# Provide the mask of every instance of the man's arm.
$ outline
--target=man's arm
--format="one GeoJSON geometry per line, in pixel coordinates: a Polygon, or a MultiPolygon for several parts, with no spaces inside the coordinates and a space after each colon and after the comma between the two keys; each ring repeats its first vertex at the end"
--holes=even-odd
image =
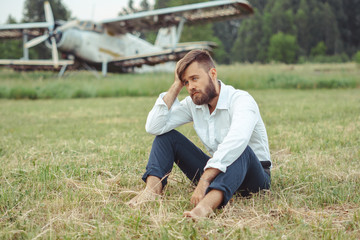
{"type": "Polygon", "coordinates": [[[214,179],[221,171],[219,169],[213,168],[209,168],[205,170],[200,179],[197,186],[194,191],[190,200],[190,202],[196,206],[205,196],[206,191],[210,184],[214,179]]]}
{"type": "Polygon", "coordinates": [[[163,98],[163,100],[166,104],[168,107],[168,109],[170,109],[183,87],[184,86],[177,74],[177,69],[180,61],[176,64],[175,73],[174,82],[170,88],[167,93],[163,98]]]}
{"type": "Polygon", "coordinates": [[[183,87],[183,83],[181,81],[178,77],[176,72],[178,65],[176,65],[174,82],[166,93],[162,93],[159,97],[151,111],[149,112],[145,127],[147,132],[154,135],[160,135],[165,133],[175,128],[188,122],[192,121],[192,117],[185,100],[181,102],[177,101],[177,96],[178,96],[183,87]]]}
{"type": "Polygon", "coordinates": [[[174,79],[176,80],[174,82],[166,94],[163,98],[163,100],[166,104],[168,107],[168,109],[170,109],[183,87],[182,81],[174,79]]]}

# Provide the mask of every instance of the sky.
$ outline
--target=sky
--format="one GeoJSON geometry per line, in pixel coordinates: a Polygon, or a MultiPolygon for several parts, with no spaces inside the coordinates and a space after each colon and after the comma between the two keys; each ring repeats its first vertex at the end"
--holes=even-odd
{"type": "MultiPolygon", "coordinates": [[[[71,11],[72,17],[75,17],[81,20],[92,20],[97,21],[106,19],[110,19],[116,17],[121,10],[128,5],[128,0],[62,0],[62,3],[71,11]]],[[[24,5],[25,0],[0,0],[0,24],[5,23],[8,18],[10,14],[19,22],[22,18],[24,5]]],[[[140,4],[141,0],[134,0],[135,6],[140,4]]],[[[154,4],[154,0],[147,1],[151,4],[154,4]]]]}

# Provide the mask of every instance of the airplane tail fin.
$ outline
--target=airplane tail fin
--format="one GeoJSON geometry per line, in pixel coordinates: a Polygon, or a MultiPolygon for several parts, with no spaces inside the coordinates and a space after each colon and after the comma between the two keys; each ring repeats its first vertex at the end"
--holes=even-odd
{"type": "Polygon", "coordinates": [[[174,26],[172,27],[164,28],[160,28],[158,32],[157,37],[155,42],[155,46],[158,46],[164,48],[175,48],[178,42],[178,37],[176,31],[176,27],[174,26]]]}
{"type": "Polygon", "coordinates": [[[175,26],[164,28],[160,28],[158,33],[157,38],[155,42],[155,45],[163,48],[171,48],[175,49],[180,39],[181,34],[183,29],[184,24],[186,20],[183,18],[179,23],[177,27],[175,26]]]}

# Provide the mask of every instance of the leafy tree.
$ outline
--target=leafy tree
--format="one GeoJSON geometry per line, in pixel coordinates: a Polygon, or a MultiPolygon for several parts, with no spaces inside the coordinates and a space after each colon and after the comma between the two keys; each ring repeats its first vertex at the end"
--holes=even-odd
{"type": "Polygon", "coordinates": [[[142,0],[140,4],[140,6],[143,12],[144,11],[150,10],[150,6],[151,7],[149,3],[148,4],[147,0],[142,0]]]}
{"type": "MultiPolygon", "coordinates": [[[[26,22],[42,22],[46,21],[45,17],[44,8],[44,0],[26,0],[24,4],[24,11],[23,16],[24,14],[23,21],[26,22]]],[[[70,19],[71,13],[67,8],[63,5],[62,0],[48,0],[52,9],[53,15],[55,20],[64,20],[66,21],[70,19]]]]}
{"type": "Polygon", "coordinates": [[[268,0],[254,0],[250,2],[252,7],[258,10],[260,13],[261,14],[263,13],[266,6],[268,2],[268,0]]]}
{"type": "Polygon", "coordinates": [[[241,20],[228,20],[230,21],[222,22],[218,22],[213,24],[213,30],[214,36],[215,36],[221,41],[221,45],[222,45],[218,50],[222,51],[222,54],[218,53],[220,52],[215,52],[217,59],[218,62],[224,64],[230,64],[232,59],[231,54],[232,56],[232,49],[237,38],[238,34],[238,28],[241,23],[241,20]]]}
{"type": "Polygon", "coordinates": [[[311,49],[311,56],[322,56],[326,54],[327,47],[326,46],[324,42],[322,41],[318,43],[315,47],[311,49]]]}
{"type": "Polygon", "coordinates": [[[294,63],[296,59],[296,55],[298,47],[297,43],[296,42],[296,38],[294,35],[286,34],[279,32],[271,37],[270,42],[268,53],[269,60],[273,60],[286,63],[294,63]]]}
{"type": "Polygon", "coordinates": [[[155,4],[154,8],[157,9],[170,7],[170,4],[171,0],[156,0],[155,3],[155,4]]]}
{"type": "Polygon", "coordinates": [[[335,9],[334,11],[336,14],[339,26],[340,34],[342,40],[344,44],[344,49],[347,54],[351,56],[356,52],[360,50],[360,0],[348,0],[344,1],[339,1],[342,5],[343,12],[338,11],[335,9]]]}
{"type": "Polygon", "coordinates": [[[297,40],[300,48],[299,50],[302,56],[303,55],[308,55],[310,47],[311,38],[311,34],[304,34],[309,31],[311,24],[309,20],[310,16],[311,18],[311,13],[310,8],[307,2],[307,0],[301,0],[301,1],[297,10],[294,17],[294,24],[296,24],[297,28],[297,40]]]}
{"type": "Polygon", "coordinates": [[[9,15],[7,20],[5,24],[16,24],[17,22],[15,18],[13,16],[9,15]]]}
{"type": "Polygon", "coordinates": [[[119,13],[118,15],[124,15],[139,12],[150,10],[150,4],[146,1],[148,0],[142,0],[139,8],[135,8],[134,6],[134,2],[133,0],[129,0],[128,5],[128,6],[123,8],[119,13]]]}
{"type": "Polygon", "coordinates": [[[354,60],[356,63],[360,65],[360,51],[356,51],[358,52],[354,55],[354,60]]]}
{"type": "Polygon", "coordinates": [[[271,0],[265,9],[267,15],[263,15],[266,17],[266,21],[262,24],[265,24],[267,28],[271,30],[272,33],[282,32],[290,34],[295,34],[296,32],[296,26],[294,23],[294,16],[293,11],[291,8],[291,3],[289,6],[289,1],[279,0],[271,0]]]}
{"type": "Polygon", "coordinates": [[[320,8],[319,18],[321,31],[318,32],[320,36],[319,35],[319,40],[323,40],[324,41],[326,46],[327,46],[328,52],[330,54],[339,54],[342,50],[342,43],[340,39],[339,31],[335,16],[329,4],[327,2],[323,4],[322,4],[320,8]]]}
{"type": "Polygon", "coordinates": [[[133,7],[134,1],[133,0],[129,0],[128,5],[128,7],[131,12],[135,12],[135,10],[134,5],[133,7]]]}
{"type": "Polygon", "coordinates": [[[238,35],[233,48],[233,59],[237,61],[259,61],[263,62],[267,60],[267,55],[270,43],[270,38],[275,34],[279,32],[296,36],[298,47],[298,53],[306,58],[311,55],[311,51],[315,48],[319,42],[324,42],[326,49],[326,54],[331,55],[344,56],[348,55],[352,56],[360,47],[360,0],[350,0],[346,1],[336,0],[269,0],[265,2],[262,0],[252,0],[251,2],[255,9],[255,16],[249,18],[240,25],[238,31],[238,35]]]}
{"type": "MultiPolygon", "coordinates": [[[[22,57],[23,55],[23,53],[22,48],[23,50],[22,44],[22,40],[14,39],[3,39],[1,40],[0,41],[0,58],[3,59],[17,59],[22,57]]],[[[7,19],[6,24],[12,24],[17,23],[15,18],[13,18],[10,14],[7,19]]]]}
{"type": "Polygon", "coordinates": [[[267,45],[263,42],[267,39],[263,37],[265,31],[264,28],[265,27],[262,23],[263,21],[261,13],[256,8],[254,16],[244,20],[241,24],[238,30],[238,36],[232,48],[232,53],[231,57],[232,61],[242,61],[240,62],[246,61],[250,62],[261,61],[265,61],[266,59],[267,45]],[[265,57],[261,56],[260,57],[261,53],[265,55],[265,57]]]}

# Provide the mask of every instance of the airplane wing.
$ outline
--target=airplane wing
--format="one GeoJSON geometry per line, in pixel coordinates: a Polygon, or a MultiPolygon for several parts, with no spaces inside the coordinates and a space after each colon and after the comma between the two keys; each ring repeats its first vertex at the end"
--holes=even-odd
{"type": "Polygon", "coordinates": [[[119,58],[109,62],[109,70],[113,67],[129,68],[130,67],[139,67],[145,64],[153,66],[154,65],[171,61],[177,61],[181,59],[187,53],[192,50],[197,49],[201,49],[211,51],[213,47],[216,47],[216,44],[211,42],[192,42],[188,43],[183,43],[179,44],[176,48],[171,48],[160,51],[147,54],[140,54],[132,56],[125,57],[119,58]]]}
{"type": "Polygon", "coordinates": [[[28,23],[14,24],[10,24],[0,25],[0,39],[7,39],[20,38],[25,34],[32,37],[40,36],[44,34],[45,30],[47,30],[50,25],[49,23],[45,22],[37,22],[35,23],[28,23]]]}
{"type": "Polygon", "coordinates": [[[69,66],[74,65],[74,60],[59,60],[58,62],[58,66],[54,68],[54,62],[51,60],[31,60],[11,59],[0,59],[0,66],[10,67],[16,70],[60,70],[62,66],[67,65],[65,66],[69,66]]]}
{"type": "Polygon", "coordinates": [[[122,16],[112,19],[99,22],[106,28],[109,33],[115,35],[120,34],[124,34],[128,32],[134,32],[146,30],[157,30],[161,28],[177,25],[182,21],[192,24],[204,23],[212,21],[221,21],[248,15],[253,13],[253,9],[247,1],[243,0],[221,0],[217,1],[212,1],[181,6],[142,12],[122,16]]]}

